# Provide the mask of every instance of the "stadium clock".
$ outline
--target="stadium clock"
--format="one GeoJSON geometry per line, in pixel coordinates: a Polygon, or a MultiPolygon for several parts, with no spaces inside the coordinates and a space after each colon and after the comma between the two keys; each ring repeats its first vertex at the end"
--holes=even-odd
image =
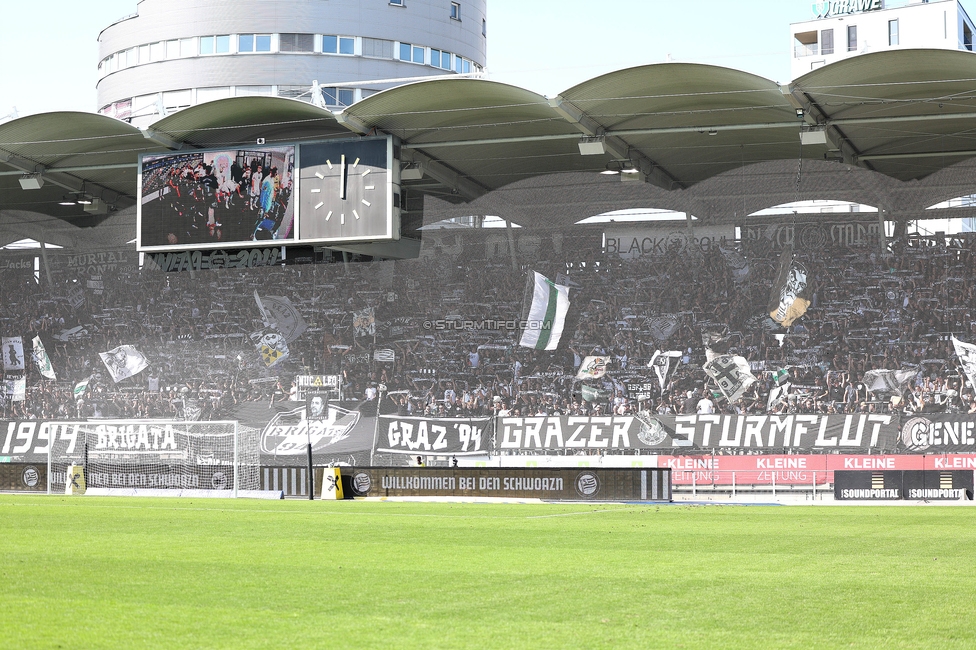
{"type": "Polygon", "coordinates": [[[346,141],[301,145],[300,202],[300,240],[359,241],[396,238],[393,215],[391,176],[392,144],[387,138],[346,141]]]}

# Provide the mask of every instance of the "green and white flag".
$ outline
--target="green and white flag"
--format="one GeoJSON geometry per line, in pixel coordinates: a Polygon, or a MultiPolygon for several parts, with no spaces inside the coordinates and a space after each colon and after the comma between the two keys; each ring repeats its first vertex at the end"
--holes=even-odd
{"type": "Polygon", "coordinates": [[[33,340],[33,357],[36,364],[41,375],[52,380],[56,379],[56,375],[54,371],[49,357],[39,336],[35,336],[33,340]]]}
{"type": "Polygon", "coordinates": [[[538,272],[534,272],[529,279],[529,285],[532,289],[532,300],[527,312],[523,318],[523,330],[519,346],[542,350],[555,350],[560,342],[570,304],[568,287],[556,284],[538,272]]]}
{"type": "Polygon", "coordinates": [[[608,391],[598,389],[598,388],[584,384],[581,384],[581,393],[583,401],[591,402],[603,400],[609,398],[610,394],[608,391]]]}
{"type": "Polygon", "coordinates": [[[81,381],[74,386],[73,393],[74,398],[77,399],[81,397],[87,390],[91,377],[91,376],[81,381]]]}
{"type": "Polygon", "coordinates": [[[779,386],[789,381],[790,377],[788,368],[781,369],[775,370],[772,373],[772,377],[774,380],[776,385],[779,386]]]}

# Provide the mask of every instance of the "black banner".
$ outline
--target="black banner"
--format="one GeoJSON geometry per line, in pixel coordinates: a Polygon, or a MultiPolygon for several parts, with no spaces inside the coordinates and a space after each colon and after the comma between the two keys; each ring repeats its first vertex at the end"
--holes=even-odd
{"type": "Polygon", "coordinates": [[[377,452],[402,454],[475,455],[488,454],[491,449],[490,430],[491,418],[439,419],[432,419],[416,417],[381,416],[376,447],[377,452]]]}
{"type": "Polygon", "coordinates": [[[969,499],[973,498],[974,476],[972,471],[893,470],[877,471],[857,471],[839,470],[834,472],[834,497],[838,500],[959,500],[964,496],[969,499]]]}
{"type": "Polygon", "coordinates": [[[881,235],[881,227],[877,219],[865,220],[825,220],[821,218],[816,220],[775,224],[765,223],[739,224],[743,244],[749,252],[757,251],[780,250],[791,247],[807,250],[820,250],[836,247],[859,247],[877,245],[881,235]]]}
{"type": "Polygon", "coordinates": [[[260,456],[262,465],[273,466],[300,466],[307,463],[307,445],[312,444],[314,462],[318,464],[339,463],[361,463],[370,456],[376,424],[376,417],[365,417],[357,408],[344,408],[337,403],[329,402],[327,417],[320,419],[308,419],[305,404],[276,413],[260,433],[260,456]]]}
{"type": "Polygon", "coordinates": [[[361,468],[341,467],[344,494],[358,497],[373,496],[436,496],[536,498],[548,501],[575,501],[586,500],[609,501],[671,501],[670,469],[580,469],[557,468],[549,469],[497,468],[470,469],[384,468],[361,468]]]}
{"type": "Polygon", "coordinates": [[[622,450],[653,449],[670,451],[719,448],[734,449],[842,449],[846,451],[863,450],[894,449],[898,441],[897,419],[890,415],[861,414],[853,415],[708,415],[664,416],[643,412],[637,416],[591,417],[560,416],[525,418],[498,418],[496,428],[497,451],[532,451],[590,449],[622,450]]]}

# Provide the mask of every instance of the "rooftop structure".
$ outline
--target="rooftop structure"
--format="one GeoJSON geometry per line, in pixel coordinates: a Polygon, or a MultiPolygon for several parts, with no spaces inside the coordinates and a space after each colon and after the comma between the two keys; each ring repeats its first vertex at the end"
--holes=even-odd
{"type": "Polygon", "coordinates": [[[895,49],[918,48],[973,51],[973,34],[976,29],[959,0],[914,0],[907,2],[876,0],[833,0],[813,3],[815,18],[790,25],[792,48],[791,79],[795,79],[820,67],[866,53],[895,49]]]}
{"type": "Polygon", "coordinates": [[[390,0],[309,2],[301,0],[240,0],[231,4],[218,0],[201,0],[190,3],[140,0],[137,12],[106,27],[99,36],[98,112],[139,125],[149,124],[168,114],[204,102],[238,96],[272,96],[298,98],[324,107],[341,108],[406,80],[439,76],[478,73],[484,69],[486,54],[486,0],[390,0]]]}

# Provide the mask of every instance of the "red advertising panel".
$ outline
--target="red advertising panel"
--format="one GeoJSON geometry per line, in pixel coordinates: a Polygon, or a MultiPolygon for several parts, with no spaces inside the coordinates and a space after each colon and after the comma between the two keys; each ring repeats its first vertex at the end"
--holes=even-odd
{"type": "Polygon", "coordinates": [[[657,456],[657,468],[671,468],[673,485],[805,485],[833,483],[833,471],[838,470],[883,471],[892,470],[976,470],[976,454],[904,455],[865,455],[818,454],[814,455],[751,455],[657,456]]]}

